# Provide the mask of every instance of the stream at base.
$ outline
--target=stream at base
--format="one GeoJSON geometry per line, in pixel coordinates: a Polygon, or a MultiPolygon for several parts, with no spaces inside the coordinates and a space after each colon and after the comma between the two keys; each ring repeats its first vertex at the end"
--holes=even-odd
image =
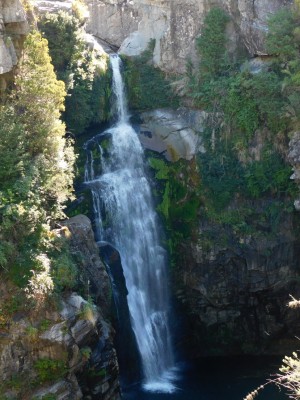
{"type": "MultiPolygon", "coordinates": [[[[272,374],[277,372],[282,359],[266,357],[239,357],[237,358],[218,358],[204,359],[189,365],[182,366],[181,371],[178,375],[180,379],[175,384],[178,389],[173,393],[167,394],[143,392],[137,384],[123,389],[123,395],[122,399],[127,400],[243,400],[246,395],[254,390],[259,386],[265,383],[268,379],[272,379],[272,374]]],[[[254,399],[261,400],[283,400],[289,398],[273,384],[268,386],[254,399]]]]}

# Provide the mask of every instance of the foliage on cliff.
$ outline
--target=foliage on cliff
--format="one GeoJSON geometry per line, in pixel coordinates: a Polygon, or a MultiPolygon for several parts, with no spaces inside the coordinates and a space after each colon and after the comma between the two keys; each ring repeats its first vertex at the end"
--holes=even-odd
{"type": "Polygon", "coordinates": [[[286,9],[270,20],[270,32],[268,36],[268,46],[279,56],[273,63],[269,62],[259,73],[252,72],[251,66],[246,63],[241,67],[230,60],[226,50],[226,26],[228,18],[223,10],[212,9],[206,17],[200,38],[197,43],[200,56],[199,67],[188,69],[190,95],[195,105],[210,112],[207,128],[204,137],[206,153],[198,156],[201,181],[202,214],[212,221],[230,226],[237,232],[259,234],[259,228],[255,221],[270,224],[271,231],[275,230],[274,221],[280,221],[283,211],[292,211],[292,201],[296,193],[296,186],[290,181],[291,169],[285,160],[288,142],[288,134],[295,124],[289,113],[296,115],[296,108],[292,109],[292,101],[298,102],[298,90],[291,72],[286,67],[294,68],[299,62],[294,58],[297,51],[295,27],[291,27],[291,12],[286,9]],[[257,200],[265,203],[264,209],[260,211],[260,217],[256,216],[253,208],[246,204],[242,207],[243,200],[257,200]],[[216,62],[218,51],[221,58],[216,62]],[[235,211],[238,206],[239,212],[231,211],[231,206],[235,211]],[[268,202],[272,198],[272,208],[268,202]],[[290,40],[286,38],[290,31],[290,40]],[[277,46],[281,42],[285,44],[277,46]]]}
{"type": "Polygon", "coordinates": [[[141,55],[131,58],[123,56],[123,58],[125,65],[124,71],[129,107],[137,112],[158,108],[167,107],[177,107],[179,103],[177,97],[172,89],[171,81],[165,75],[162,71],[154,67],[152,60],[153,51],[155,44],[155,40],[151,40],[147,49],[141,55]]]}
{"type": "Polygon", "coordinates": [[[197,49],[201,54],[201,58],[199,66],[200,78],[201,80],[217,76],[223,73],[228,63],[225,46],[226,42],[225,30],[226,26],[229,21],[229,16],[221,9],[217,8],[213,8],[206,16],[201,34],[196,41],[197,49]]]}
{"type": "Polygon", "coordinates": [[[196,163],[183,160],[171,163],[158,156],[154,153],[150,153],[149,162],[151,168],[158,183],[156,195],[159,203],[157,209],[163,217],[167,235],[167,246],[170,253],[172,266],[176,265],[178,261],[178,248],[183,240],[191,240],[197,227],[198,214],[200,203],[199,188],[200,184],[198,170],[196,163]]]}
{"type": "Polygon", "coordinates": [[[63,116],[68,130],[75,134],[79,134],[92,124],[102,122],[108,120],[110,113],[109,105],[111,77],[107,64],[107,57],[104,55],[99,55],[88,47],[83,38],[83,33],[80,20],[75,15],[71,16],[64,12],[60,12],[57,14],[48,14],[39,22],[39,26],[49,43],[49,50],[55,70],[59,78],[65,82],[67,91],[66,104],[65,112],[63,116]]]}
{"type": "Polygon", "coordinates": [[[64,108],[65,91],[63,82],[57,80],[48,51],[47,41],[41,37],[40,33],[35,31],[29,34],[24,44],[24,52],[15,81],[15,87],[5,104],[0,105],[0,155],[2,162],[0,176],[1,187],[0,196],[0,264],[3,271],[16,283],[24,287],[30,280],[32,289],[36,284],[44,285],[45,290],[53,285],[48,282],[49,272],[47,268],[51,258],[51,248],[56,248],[54,235],[50,232],[50,227],[54,220],[62,217],[64,204],[72,195],[73,167],[74,155],[71,141],[65,138],[65,127],[59,117],[64,108]],[[43,276],[45,281],[39,281],[43,276]]]}
{"type": "MultiPolygon", "coordinates": [[[[188,71],[190,96],[195,106],[209,111],[208,126],[204,135],[206,153],[198,156],[201,184],[200,192],[201,204],[199,212],[201,216],[201,249],[207,252],[217,244],[242,247],[252,243],[253,239],[278,238],[287,220],[291,219],[288,214],[295,213],[293,203],[298,189],[290,179],[292,171],[287,161],[289,134],[299,129],[300,91],[300,33],[299,26],[300,18],[299,5],[292,9],[284,8],[270,19],[267,40],[268,53],[273,56],[262,60],[259,69],[253,67],[249,61],[237,66],[226,54],[226,25],[223,11],[211,11],[205,20],[198,50],[201,59],[198,67],[189,66],[188,71]],[[220,42],[221,61],[217,70],[205,68],[213,59],[210,52],[206,52],[206,47],[217,46],[220,42]]],[[[282,373],[274,382],[288,389],[291,398],[299,399],[299,359],[296,353],[291,357],[285,357],[282,373]]],[[[253,400],[265,385],[248,394],[245,400],[253,400]]],[[[292,232],[297,236],[300,232],[292,232]]]]}

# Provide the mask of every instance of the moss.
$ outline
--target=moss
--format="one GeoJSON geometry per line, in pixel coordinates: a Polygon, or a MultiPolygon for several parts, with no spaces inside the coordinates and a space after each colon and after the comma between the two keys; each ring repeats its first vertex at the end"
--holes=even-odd
{"type": "Polygon", "coordinates": [[[65,361],[61,360],[55,360],[47,358],[43,358],[45,359],[40,359],[35,362],[34,367],[37,373],[38,377],[39,383],[53,382],[59,379],[60,378],[64,377],[67,372],[66,364],[65,361]]]}
{"type": "Polygon", "coordinates": [[[171,203],[170,202],[170,184],[171,183],[167,182],[163,193],[162,201],[157,208],[158,211],[162,213],[165,219],[168,220],[169,218],[169,211],[171,203]]]}
{"type": "Polygon", "coordinates": [[[184,241],[192,237],[197,226],[199,208],[200,204],[200,200],[198,191],[199,179],[197,172],[197,164],[193,161],[189,162],[182,160],[172,163],[169,162],[149,151],[149,164],[154,172],[155,179],[157,180],[157,197],[159,203],[157,207],[158,212],[163,216],[167,232],[168,239],[166,243],[171,255],[171,265],[175,265],[178,254],[180,244],[184,241]]]}

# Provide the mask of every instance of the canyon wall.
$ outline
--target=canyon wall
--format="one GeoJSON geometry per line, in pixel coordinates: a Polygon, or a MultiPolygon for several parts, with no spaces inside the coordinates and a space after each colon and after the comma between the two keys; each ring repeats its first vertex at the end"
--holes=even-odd
{"type": "Polygon", "coordinates": [[[0,320],[0,373],[2,378],[0,389],[5,398],[23,398],[34,398],[39,399],[52,396],[58,399],[73,400],[82,398],[112,400],[120,400],[119,371],[117,358],[113,343],[114,330],[108,320],[110,305],[110,282],[104,266],[99,257],[99,249],[95,242],[90,220],[85,215],[79,215],[66,221],[58,233],[69,239],[71,253],[76,257],[82,281],[82,291],[87,290],[93,296],[96,306],[84,299],[77,293],[71,291],[58,294],[39,308],[24,307],[18,310],[12,304],[17,301],[14,296],[15,288],[8,282],[1,282],[0,287],[1,307],[0,320]]]}
{"type": "MultiPolygon", "coordinates": [[[[295,224],[295,217],[286,214],[276,233],[272,235],[270,225],[258,226],[256,234],[244,237],[236,235],[227,228],[201,220],[198,232],[198,240],[187,241],[183,240],[180,246],[181,255],[174,276],[175,292],[183,311],[188,317],[188,328],[193,334],[183,340],[193,356],[197,349],[200,355],[278,354],[285,355],[297,347],[297,335],[299,331],[299,311],[288,307],[289,294],[299,297],[299,244],[298,233],[292,234],[295,224]]],[[[259,212],[262,201],[248,203],[259,212]]]]}
{"type": "Polygon", "coordinates": [[[85,0],[88,5],[90,13],[90,19],[87,28],[89,32],[113,46],[120,48],[121,53],[129,55],[136,55],[145,50],[150,39],[155,39],[156,43],[153,56],[155,64],[167,72],[184,73],[187,60],[196,58],[195,45],[195,40],[199,35],[204,18],[209,9],[215,6],[223,7],[232,18],[232,22],[227,26],[230,40],[229,46],[232,51],[239,47],[247,50],[251,56],[265,54],[264,37],[267,29],[266,24],[268,17],[281,8],[292,4],[293,0],[264,0],[259,2],[250,0],[137,0],[113,0],[109,1],[93,0],[85,0]]]}

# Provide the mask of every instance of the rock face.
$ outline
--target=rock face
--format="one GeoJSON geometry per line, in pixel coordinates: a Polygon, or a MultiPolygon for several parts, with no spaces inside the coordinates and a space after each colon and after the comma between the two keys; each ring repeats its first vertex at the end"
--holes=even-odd
{"type": "MultiPolygon", "coordinates": [[[[100,260],[98,248],[94,240],[90,221],[84,216],[77,216],[67,222],[70,232],[64,227],[63,231],[68,233],[71,249],[81,261],[78,265],[82,278],[86,283],[89,278],[91,285],[89,292],[95,296],[98,307],[89,303],[76,293],[65,294],[53,303],[46,304],[40,309],[17,312],[12,311],[10,319],[6,321],[0,316],[0,363],[1,389],[1,394],[18,398],[25,398],[18,388],[14,388],[10,383],[17,375],[22,383],[21,389],[34,398],[41,399],[48,395],[52,395],[59,400],[75,400],[85,398],[101,400],[119,400],[120,396],[118,363],[113,343],[114,330],[102,315],[108,313],[109,281],[103,265],[100,260]],[[97,281],[97,286],[94,291],[93,286],[97,281]]],[[[5,284],[0,284],[0,298],[5,299],[8,295],[9,289],[5,284]]],[[[1,311],[5,308],[5,301],[0,307],[1,311]]]]}
{"type": "Polygon", "coordinates": [[[189,328],[192,332],[188,338],[194,337],[195,341],[190,349],[195,357],[197,348],[200,355],[274,354],[286,354],[297,347],[300,311],[288,309],[289,293],[297,298],[300,294],[298,282],[299,276],[299,253],[300,245],[297,234],[293,235],[293,218],[288,214],[276,235],[266,235],[262,238],[249,237],[239,239],[229,232],[219,226],[207,225],[202,220],[197,241],[184,242],[182,246],[181,257],[174,275],[176,280],[177,296],[183,305],[185,314],[189,315],[189,328]],[[221,244],[221,237],[227,238],[226,242],[221,244]],[[211,240],[207,242],[209,235],[211,240]]]}
{"type": "Polygon", "coordinates": [[[268,17],[282,7],[291,5],[293,0],[263,0],[259,1],[245,0],[139,0],[132,1],[126,0],[85,0],[89,7],[90,13],[90,20],[88,26],[89,32],[109,43],[120,48],[121,53],[129,55],[136,55],[145,50],[150,39],[155,39],[156,43],[153,56],[154,63],[166,71],[182,73],[185,71],[186,59],[196,59],[195,46],[195,39],[199,34],[205,15],[212,7],[217,6],[224,8],[232,17],[232,21],[228,27],[231,49],[241,46],[247,49],[250,55],[265,54],[264,38],[267,29],[266,24],[268,17]]]}
{"type": "MultiPolygon", "coordinates": [[[[108,316],[110,312],[111,291],[109,278],[104,265],[100,259],[99,254],[99,249],[95,241],[91,222],[85,215],[79,215],[69,219],[64,224],[71,233],[70,243],[72,252],[76,255],[78,266],[82,272],[84,281],[89,285],[88,291],[93,295],[94,301],[98,308],[104,316],[108,316]]],[[[116,352],[112,341],[114,334],[112,326],[101,317],[101,326],[97,333],[99,333],[97,342],[91,351],[88,367],[83,370],[82,374],[79,378],[84,395],[96,400],[120,400],[119,370],[116,352]]],[[[86,338],[90,336],[90,330],[93,319],[88,324],[81,320],[77,321],[71,329],[71,333],[77,337],[77,341],[80,345],[84,345],[86,338]]]]}
{"type": "Polygon", "coordinates": [[[83,271],[85,275],[85,280],[89,282],[89,285],[95,299],[96,303],[101,305],[101,309],[106,316],[109,312],[110,302],[110,285],[109,278],[105,269],[105,267],[99,257],[99,249],[95,241],[91,223],[88,217],[84,215],[78,215],[64,222],[64,226],[68,228],[71,233],[71,250],[76,257],[81,271],[83,271]]]}
{"type": "Polygon", "coordinates": [[[13,70],[17,63],[20,56],[23,41],[25,36],[28,32],[29,28],[27,20],[27,16],[21,1],[19,0],[0,0],[0,91],[5,90],[7,83],[9,73],[13,70]]]}
{"type": "Polygon", "coordinates": [[[204,151],[200,135],[203,131],[207,114],[201,111],[194,111],[183,108],[176,111],[168,109],[161,109],[143,113],[141,116],[143,123],[140,127],[139,135],[141,142],[145,148],[161,153],[170,161],[176,161],[181,158],[190,160],[199,152],[204,151]]]}

